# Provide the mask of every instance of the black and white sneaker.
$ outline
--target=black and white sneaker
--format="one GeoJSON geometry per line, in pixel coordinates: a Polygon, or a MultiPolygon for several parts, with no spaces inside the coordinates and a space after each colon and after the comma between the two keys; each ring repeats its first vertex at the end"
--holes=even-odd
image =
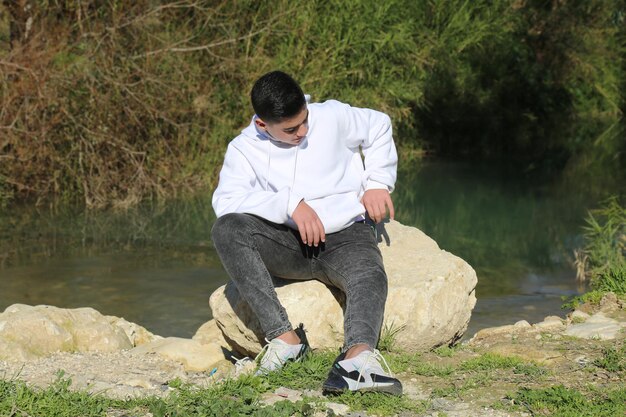
{"type": "Polygon", "coordinates": [[[281,369],[288,361],[299,361],[311,350],[302,323],[294,331],[302,343],[295,345],[291,345],[277,338],[270,341],[266,340],[268,342],[255,359],[259,364],[258,368],[255,375],[260,376],[281,369]]]}
{"type": "Polygon", "coordinates": [[[355,357],[350,359],[345,359],[345,353],[342,353],[334,362],[328,377],[323,386],[323,391],[327,393],[339,393],[347,390],[352,391],[371,391],[382,392],[398,396],[402,395],[402,385],[400,381],[392,376],[388,366],[385,360],[378,350],[373,351],[365,350],[355,357]],[[386,366],[387,372],[384,371],[379,360],[386,366]]]}

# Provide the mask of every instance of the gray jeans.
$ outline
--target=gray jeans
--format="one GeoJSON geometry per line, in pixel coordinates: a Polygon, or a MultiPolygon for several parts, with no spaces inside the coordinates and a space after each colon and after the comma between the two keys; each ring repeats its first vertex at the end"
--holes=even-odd
{"type": "Polygon", "coordinates": [[[341,231],[326,235],[326,242],[315,249],[303,244],[298,232],[283,225],[273,223],[252,215],[233,213],[218,218],[212,227],[212,236],[215,247],[226,270],[241,295],[256,315],[267,338],[272,339],[292,329],[287,313],[279,301],[272,280],[272,276],[293,280],[303,280],[316,279],[330,286],[340,289],[346,296],[344,315],[344,351],[357,344],[364,343],[375,349],[380,333],[387,294],[387,279],[373,229],[367,223],[356,223],[341,231]]]}

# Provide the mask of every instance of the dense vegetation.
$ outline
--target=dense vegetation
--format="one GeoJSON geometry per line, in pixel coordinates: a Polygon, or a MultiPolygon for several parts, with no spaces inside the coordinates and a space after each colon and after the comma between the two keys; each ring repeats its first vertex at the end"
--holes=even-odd
{"type": "Polygon", "coordinates": [[[612,292],[622,299],[626,297],[626,209],[615,196],[604,202],[599,208],[590,211],[586,219],[586,225],[584,229],[584,246],[576,252],[577,278],[581,281],[589,281],[590,291],[567,302],[564,307],[576,307],[584,302],[588,302],[597,304],[607,292],[612,292]]]}
{"type": "Polygon", "coordinates": [[[623,114],[625,4],[624,0],[590,0],[582,3],[550,0],[334,1],[221,1],[22,0],[1,2],[0,14],[0,202],[26,197],[82,201],[87,207],[128,206],[146,198],[167,197],[212,184],[226,143],[251,117],[247,94],[253,80],[270,69],[281,68],[293,74],[316,101],[334,98],[383,110],[392,115],[403,157],[411,150],[428,150],[444,155],[468,155],[474,158],[507,157],[561,168],[574,157],[597,154],[624,161],[624,143],[620,139],[618,122],[623,114]]]}

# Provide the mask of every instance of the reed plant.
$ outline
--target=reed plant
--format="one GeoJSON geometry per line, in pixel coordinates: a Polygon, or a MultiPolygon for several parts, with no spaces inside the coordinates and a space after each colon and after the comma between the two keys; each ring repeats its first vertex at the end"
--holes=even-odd
{"type": "Polygon", "coordinates": [[[623,46],[623,17],[625,8],[621,0],[578,2],[458,0],[426,1],[395,0],[379,2],[368,0],[261,1],[189,0],[172,1],[24,0],[0,3],[0,202],[32,198],[36,202],[68,200],[90,207],[129,207],[147,199],[165,198],[214,186],[225,145],[252,117],[247,95],[253,81],[265,72],[279,68],[293,74],[316,102],[332,98],[388,112],[393,119],[399,148],[413,151],[425,147],[444,153],[480,156],[517,155],[543,161],[551,151],[559,156],[551,162],[562,163],[573,152],[586,151],[593,135],[551,135],[578,117],[614,119],[621,117],[620,86],[624,83],[623,46]]]}
{"type": "Polygon", "coordinates": [[[586,219],[586,224],[584,231],[585,245],[583,249],[577,252],[578,278],[582,280],[589,279],[593,290],[603,292],[612,292],[622,295],[626,295],[626,208],[621,205],[617,196],[604,201],[600,208],[590,211],[586,219]]]}

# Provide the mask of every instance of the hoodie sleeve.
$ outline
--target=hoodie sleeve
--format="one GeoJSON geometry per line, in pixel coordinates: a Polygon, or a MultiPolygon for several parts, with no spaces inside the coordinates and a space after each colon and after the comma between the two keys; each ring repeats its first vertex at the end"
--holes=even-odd
{"type": "Polygon", "coordinates": [[[352,107],[348,105],[342,104],[344,106],[342,120],[344,136],[348,147],[353,148],[361,147],[364,156],[365,174],[364,182],[365,190],[374,189],[386,189],[391,192],[395,186],[398,157],[392,135],[392,126],[389,116],[381,112],[369,109],[352,107]]]}
{"type": "Polygon", "coordinates": [[[287,187],[277,191],[265,191],[259,183],[257,177],[249,162],[236,147],[229,145],[227,149],[220,175],[218,185],[212,197],[212,204],[217,217],[230,213],[244,213],[253,214],[275,223],[281,224],[286,222],[295,209],[301,198],[293,195],[287,187]]]}

